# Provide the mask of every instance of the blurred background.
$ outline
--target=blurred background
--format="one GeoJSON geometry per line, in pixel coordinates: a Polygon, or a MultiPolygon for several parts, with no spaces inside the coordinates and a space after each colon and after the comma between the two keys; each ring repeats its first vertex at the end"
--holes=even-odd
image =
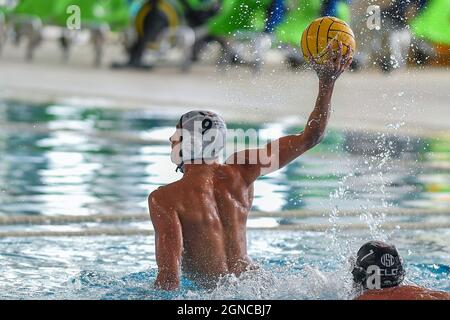
{"type": "MultiPolygon", "coordinates": [[[[395,242],[409,265],[410,279],[420,284],[450,292],[450,0],[149,0],[0,0],[0,270],[0,298],[174,298],[151,288],[156,271],[152,230],[147,211],[147,195],[159,186],[180,178],[170,160],[169,138],[181,114],[193,109],[208,109],[222,114],[231,129],[256,129],[262,141],[301,131],[313,107],[317,92],[317,77],[304,62],[299,41],[306,26],[319,16],[330,15],[344,19],[354,30],[357,48],[351,68],[337,82],[333,98],[333,111],[325,141],[284,169],[256,181],[254,206],[249,223],[249,253],[270,272],[234,285],[224,285],[206,296],[183,279],[183,298],[348,298],[345,259],[370,237],[395,242]],[[306,265],[312,264],[319,269],[313,272],[306,265]]],[[[245,140],[238,147],[249,147],[245,140]]]]}
{"type": "Polygon", "coordinates": [[[60,54],[59,60],[70,62],[72,52],[75,48],[89,43],[92,48],[85,54],[90,56],[93,66],[102,66],[140,68],[150,68],[168,60],[174,63],[181,71],[188,71],[194,63],[243,64],[258,70],[268,61],[277,62],[292,70],[302,65],[304,61],[298,50],[300,37],[306,26],[317,17],[328,15],[340,18],[349,23],[354,30],[358,44],[358,51],[352,68],[356,70],[374,66],[385,72],[411,64],[443,66],[449,64],[449,0],[381,0],[377,1],[343,0],[166,0],[100,0],[96,1],[84,0],[2,0],[0,4],[1,19],[0,42],[3,48],[13,44],[21,47],[21,56],[30,62],[47,42],[53,41],[59,46],[60,54]]]}

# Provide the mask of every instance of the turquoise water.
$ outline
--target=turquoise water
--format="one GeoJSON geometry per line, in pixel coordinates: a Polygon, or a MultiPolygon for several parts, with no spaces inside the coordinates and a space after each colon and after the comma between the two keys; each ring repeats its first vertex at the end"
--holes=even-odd
{"type": "MultiPolygon", "coordinates": [[[[346,260],[367,237],[362,233],[351,233],[336,239],[343,244],[338,255],[329,238],[318,232],[249,231],[249,255],[262,266],[262,270],[248,274],[238,281],[233,278],[224,279],[214,290],[208,292],[199,289],[184,278],[181,290],[171,293],[154,290],[152,284],[156,275],[156,264],[154,258],[154,242],[152,237],[135,236],[129,237],[34,238],[0,239],[2,276],[0,298],[41,299],[164,299],[172,298],[199,299],[345,299],[351,298],[351,281],[346,260]]],[[[450,234],[449,230],[437,230],[439,237],[423,231],[399,232],[393,238],[405,260],[409,281],[429,287],[450,291],[450,234]]]]}
{"type": "MultiPolygon", "coordinates": [[[[51,223],[52,218],[64,216],[122,216],[147,213],[146,197],[154,188],[180,178],[170,160],[168,139],[179,116],[162,111],[157,113],[138,110],[117,110],[69,105],[33,105],[5,102],[0,105],[0,217],[47,217],[51,222],[27,224],[0,223],[0,269],[4,272],[0,284],[0,298],[162,299],[173,298],[204,298],[345,299],[351,297],[346,260],[367,239],[380,238],[392,241],[398,246],[407,263],[410,281],[431,287],[450,291],[450,215],[436,213],[437,209],[447,209],[450,204],[450,142],[444,138],[424,139],[381,134],[329,130],[323,143],[284,169],[261,179],[255,185],[254,210],[265,212],[304,209],[316,210],[314,216],[291,218],[264,217],[264,213],[249,221],[249,254],[264,268],[239,280],[227,278],[212,292],[203,292],[184,279],[181,291],[170,294],[156,291],[150,288],[156,272],[153,236],[125,235],[127,230],[152,231],[149,220],[103,222],[97,221],[62,223],[51,223]],[[67,237],[64,233],[105,229],[120,230],[119,236],[67,237]],[[416,208],[420,214],[389,215],[391,208],[416,208]],[[360,224],[356,231],[340,228],[341,223],[360,224]],[[362,214],[346,217],[343,212],[357,209],[362,214]],[[284,227],[307,226],[305,231],[291,231],[284,227]],[[60,232],[61,237],[51,237],[39,232],[60,232]],[[15,238],[8,236],[14,232],[21,235],[15,238]],[[33,237],[27,236],[27,232],[38,233],[33,237]],[[408,227],[412,222],[420,226],[408,227]]],[[[258,128],[262,138],[273,138],[299,129],[295,126],[276,123],[252,124],[230,123],[229,128],[258,128]]]]}

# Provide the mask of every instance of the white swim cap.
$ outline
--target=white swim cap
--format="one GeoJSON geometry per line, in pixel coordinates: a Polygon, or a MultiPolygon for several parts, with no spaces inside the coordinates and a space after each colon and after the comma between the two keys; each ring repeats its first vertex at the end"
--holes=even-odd
{"type": "Polygon", "coordinates": [[[182,159],[183,163],[193,163],[194,160],[207,160],[216,159],[224,147],[225,147],[227,127],[223,119],[215,113],[209,111],[195,110],[182,115],[179,121],[179,126],[181,130],[181,136],[182,142],[180,155],[182,159]]]}

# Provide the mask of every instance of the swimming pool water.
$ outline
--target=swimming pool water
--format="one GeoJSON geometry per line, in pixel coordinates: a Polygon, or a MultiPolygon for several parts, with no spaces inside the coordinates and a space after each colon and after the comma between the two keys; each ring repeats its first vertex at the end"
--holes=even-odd
{"type": "MultiPolygon", "coordinates": [[[[249,253],[256,262],[262,266],[261,270],[246,275],[238,280],[232,277],[225,279],[212,291],[201,290],[184,278],[181,289],[173,293],[162,292],[151,288],[157,272],[154,257],[154,242],[152,237],[137,236],[127,237],[37,238],[0,239],[2,279],[0,283],[0,298],[11,299],[197,299],[351,299],[351,281],[347,260],[367,238],[366,234],[353,232],[335,239],[340,245],[335,247],[329,237],[320,232],[249,231],[249,253]]],[[[450,230],[438,230],[433,233],[423,231],[399,232],[392,237],[405,261],[409,281],[432,288],[450,291],[450,230]]]]}
{"type": "MultiPolygon", "coordinates": [[[[2,155],[0,166],[0,213],[5,214],[59,215],[83,215],[119,213],[124,214],[146,211],[146,196],[160,185],[174,181],[181,176],[175,172],[175,166],[170,162],[168,137],[173,133],[176,120],[175,116],[142,111],[124,111],[61,105],[33,106],[15,103],[2,103],[0,107],[0,151],[2,155]]],[[[297,209],[320,209],[330,206],[330,194],[334,196],[331,205],[341,209],[382,208],[389,206],[427,208],[447,208],[450,204],[450,141],[389,136],[384,134],[367,135],[329,130],[325,140],[318,146],[285,168],[257,181],[255,185],[254,209],[265,211],[297,209]]],[[[229,128],[258,128],[262,137],[276,138],[282,134],[298,132],[300,126],[283,126],[271,123],[255,125],[240,123],[230,123],[229,128]]]]}
{"type": "MultiPolygon", "coordinates": [[[[320,213],[309,217],[283,218],[258,216],[249,220],[249,254],[263,267],[258,272],[250,273],[238,280],[231,277],[224,279],[215,290],[204,292],[184,278],[181,290],[170,294],[154,290],[151,286],[156,274],[153,236],[134,235],[83,237],[26,236],[26,232],[64,232],[96,230],[106,227],[115,230],[136,230],[151,231],[150,221],[87,222],[24,224],[0,223],[0,268],[3,276],[0,282],[0,298],[148,299],[188,298],[271,299],[346,299],[351,297],[347,259],[364,242],[375,237],[394,241],[407,263],[409,281],[450,292],[450,218],[448,214],[435,214],[432,210],[449,208],[450,202],[450,142],[443,137],[429,138],[413,138],[394,135],[329,130],[325,140],[317,147],[282,170],[261,179],[255,185],[254,210],[265,212],[314,209],[320,213]],[[392,207],[424,210],[420,215],[389,215],[392,207]],[[323,226],[324,230],[289,231],[288,226],[323,226]],[[346,217],[341,212],[353,209],[360,210],[360,215],[346,217]],[[361,224],[356,230],[341,228],[340,223],[361,224]],[[411,229],[400,227],[405,223],[418,223],[419,227],[411,229]],[[23,233],[20,237],[5,236],[13,232],[23,233]],[[393,228],[383,228],[379,223],[389,223],[393,228]]],[[[177,117],[163,111],[157,113],[139,110],[118,110],[55,104],[38,105],[4,102],[0,104],[0,217],[44,217],[110,215],[123,216],[147,212],[146,196],[154,189],[179,178],[170,162],[168,138],[172,133],[177,117]]],[[[262,137],[276,138],[282,134],[297,132],[299,126],[270,123],[259,124],[229,123],[229,128],[258,128],[262,137]]]]}

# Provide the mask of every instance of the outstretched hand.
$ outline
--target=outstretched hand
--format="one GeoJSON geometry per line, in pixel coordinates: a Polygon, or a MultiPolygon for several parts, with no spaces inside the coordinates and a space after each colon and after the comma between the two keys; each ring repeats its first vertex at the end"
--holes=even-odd
{"type": "Polygon", "coordinates": [[[320,81],[326,83],[334,83],[338,78],[350,65],[352,61],[352,54],[353,50],[349,48],[344,56],[342,52],[343,47],[342,42],[338,42],[338,51],[333,51],[331,47],[331,43],[328,43],[325,54],[329,57],[328,58],[325,63],[320,63],[311,55],[309,55],[309,59],[312,67],[316,72],[320,81]]]}

